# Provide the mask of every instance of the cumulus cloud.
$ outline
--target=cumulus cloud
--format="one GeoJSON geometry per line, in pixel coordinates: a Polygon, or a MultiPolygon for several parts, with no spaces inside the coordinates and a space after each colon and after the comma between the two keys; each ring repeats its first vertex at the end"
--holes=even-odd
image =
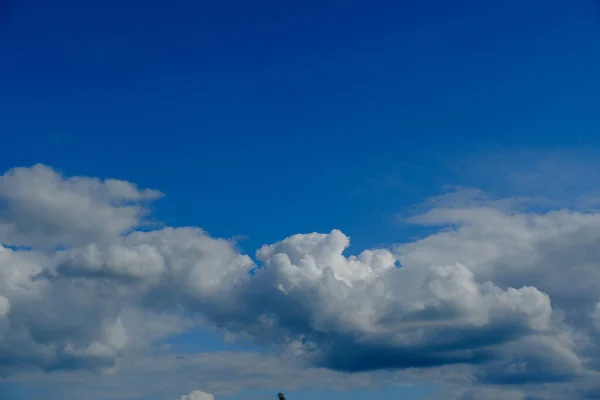
{"type": "Polygon", "coordinates": [[[338,230],[328,234],[297,235],[275,245],[263,247],[258,253],[258,259],[263,261],[265,268],[249,283],[271,300],[257,305],[257,309],[247,311],[256,314],[263,310],[264,319],[260,329],[265,329],[265,324],[273,332],[280,331],[279,340],[288,343],[295,355],[308,358],[310,362],[335,369],[350,371],[421,366],[433,366],[459,362],[477,363],[494,356],[491,347],[532,332],[543,332],[549,329],[552,308],[548,296],[532,287],[502,289],[489,282],[477,282],[469,269],[460,264],[435,264],[422,268],[407,266],[397,268],[394,255],[386,250],[368,250],[356,256],[346,257],[342,254],[350,240],[338,230]]]}
{"type": "MultiPolygon", "coordinates": [[[[130,182],[64,176],[41,164],[30,168],[15,168],[0,177],[0,331],[0,372],[6,374],[33,368],[46,370],[113,369],[126,354],[193,325],[196,317],[224,332],[253,340],[308,366],[348,372],[390,369],[430,369],[453,365],[467,366],[473,383],[488,391],[493,386],[560,385],[592,377],[600,367],[598,344],[600,337],[600,213],[564,210],[536,213],[512,206],[510,200],[497,201],[480,196],[471,200],[463,193],[449,201],[439,197],[410,222],[440,229],[416,241],[346,256],[351,239],[341,232],[297,234],[260,248],[253,259],[241,253],[232,242],[212,237],[198,227],[141,230],[149,202],[160,197],[159,191],[140,189],[130,182]]],[[[477,398],[479,392],[462,392],[456,398],[477,398]]]]}
{"type": "Polygon", "coordinates": [[[161,193],[154,190],[139,190],[133,183],[112,179],[101,180],[96,178],[80,177],[65,177],[56,171],[46,166],[39,164],[29,168],[13,168],[0,177],[0,198],[2,202],[0,209],[0,239],[3,244],[22,246],[69,246],[86,244],[90,242],[112,240],[117,236],[139,226],[146,212],[142,202],[159,198],[161,193]]]}

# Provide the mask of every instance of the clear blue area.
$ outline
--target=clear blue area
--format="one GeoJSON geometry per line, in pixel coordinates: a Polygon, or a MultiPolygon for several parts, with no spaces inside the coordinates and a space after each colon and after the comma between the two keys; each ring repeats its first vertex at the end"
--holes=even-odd
{"type": "MultiPolygon", "coordinates": [[[[452,168],[455,162],[473,153],[495,149],[568,148],[600,145],[600,4],[592,0],[421,1],[341,0],[268,1],[28,0],[2,1],[0,11],[0,169],[44,162],[69,174],[122,178],[168,194],[156,204],[157,218],[171,225],[197,225],[220,237],[247,236],[239,245],[248,252],[293,233],[341,229],[353,239],[353,250],[404,240],[418,231],[398,228],[393,213],[438,192],[443,185],[473,183],[452,168]]],[[[207,333],[182,336],[173,342],[192,349],[229,348],[207,333]]]]}

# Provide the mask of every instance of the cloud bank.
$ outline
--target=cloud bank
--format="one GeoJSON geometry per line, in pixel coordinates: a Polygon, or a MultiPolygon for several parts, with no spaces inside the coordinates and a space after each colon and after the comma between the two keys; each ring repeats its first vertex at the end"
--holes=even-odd
{"type": "MultiPolygon", "coordinates": [[[[120,180],[64,176],[48,166],[12,169],[0,177],[0,372],[7,377],[25,371],[91,370],[109,373],[118,370],[120,360],[172,334],[184,331],[199,319],[229,336],[246,338],[302,365],[342,372],[358,372],[384,370],[420,371],[421,377],[446,366],[467,368],[471,391],[456,387],[456,399],[478,399],[482,392],[502,390],[516,398],[537,393],[544,396],[559,391],[571,399],[592,398],[600,360],[600,213],[562,210],[537,213],[510,206],[512,202],[436,200],[410,222],[438,229],[434,233],[409,243],[347,255],[350,239],[340,231],[294,235],[261,247],[253,257],[241,253],[232,242],[212,237],[198,227],[167,227],[147,229],[150,203],[163,194],[120,180]]],[[[197,399],[193,393],[180,400],[197,399]]]]}

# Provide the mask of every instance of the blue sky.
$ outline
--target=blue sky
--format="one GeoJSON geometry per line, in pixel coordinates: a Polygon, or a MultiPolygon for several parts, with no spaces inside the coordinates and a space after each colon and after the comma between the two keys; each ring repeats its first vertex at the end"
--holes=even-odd
{"type": "MultiPolygon", "coordinates": [[[[596,191],[595,166],[600,143],[598,109],[600,97],[600,4],[592,0],[446,1],[254,1],[195,1],[37,0],[0,2],[0,170],[44,164],[68,176],[116,178],[161,191],[165,196],[152,204],[152,219],[173,227],[198,226],[214,237],[235,239],[240,250],[252,256],[260,247],[298,233],[327,232],[337,228],[351,238],[350,255],[371,248],[390,247],[432,234],[429,226],[406,226],[397,215],[454,186],[475,187],[501,198],[544,196],[563,206],[581,206],[580,198],[596,191]]],[[[218,351],[266,352],[261,344],[226,344],[219,335],[196,327],[192,331],[160,339],[187,353],[218,351]]],[[[425,390],[440,386],[432,380],[414,387],[385,385],[356,398],[378,393],[410,399],[426,399],[425,390]]],[[[290,398],[350,397],[324,384],[316,394],[301,384],[290,398]]],[[[15,387],[26,392],[43,383],[23,378],[15,387]]],[[[260,387],[275,394],[280,389],[260,387]]]]}
{"type": "Polygon", "coordinates": [[[131,180],[142,186],[158,188],[169,195],[159,203],[158,214],[173,225],[198,224],[217,236],[247,235],[250,248],[291,233],[340,227],[365,246],[387,241],[396,229],[388,223],[390,214],[436,192],[442,184],[462,183],[464,177],[454,175],[449,166],[478,150],[598,146],[596,108],[600,54],[600,12],[591,1],[524,1],[495,2],[465,1],[451,7],[440,1],[415,2],[289,2],[277,5],[270,2],[163,2],[59,1],[50,6],[41,2],[9,2],[3,24],[1,116],[7,154],[2,157],[2,168],[44,162],[69,173],[131,180]]]}

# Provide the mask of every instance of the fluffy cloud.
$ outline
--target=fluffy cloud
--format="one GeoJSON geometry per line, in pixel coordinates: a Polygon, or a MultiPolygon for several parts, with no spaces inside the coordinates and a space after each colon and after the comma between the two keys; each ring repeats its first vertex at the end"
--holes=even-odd
{"type": "Polygon", "coordinates": [[[471,383],[479,386],[470,392],[457,392],[457,398],[469,399],[499,387],[527,387],[528,394],[548,385],[564,388],[570,382],[590,382],[600,367],[600,267],[600,214],[564,210],[539,213],[515,209],[510,201],[437,199],[411,222],[440,229],[417,241],[383,249],[370,249],[355,255],[344,255],[351,241],[341,232],[298,234],[258,249],[255,262],[229,241],[213,238],[196,227],[142,230],[148,202],[161,196],[156,190],[141,190],[129,182],[81,177],[67,178],[48,167],[39,165],[14,169],[0,177],[0,291],[0,373],[9,374],[28,369],[59,370],[99,369],[110,372],[125,355],[202,321],[233,336],[238,335],[277,349],[284,355],[309,366],[351,372],[387,369],[419,369],[457,365],[468,366],[471,383]]]}
{"type": "Polygon", "coordinates": [[[0,242],[10,245],[44,247],[81,245],[97,241],[103,242],[112,240],[122,234],[140,225],[146,212],[142,202],[155,199],[161,196],[160,192],[153,190],[138,190],[133,183],[112,179],[101,180],[96,178],[78,177],[66,178],[54,170],[44,165],[36,165],[31,168],[14,168],[0,177],[0,195],[3,205],[0,209],[0,242]]]}
{"type": "Polygon", "coordinates": [[[368,250],[356,256],[345,257],[342,253],[349,244],[349,239],[338,230],[328,234],[295,235],[275,245],[263,247],[257,254],[266,268],[249,283],[254,291],[257,286],[270,301],[258,304],[250,313],[264,315],[260,330],[280,331],[278,339],[288,344],[296,356],[307,357],[311,363],[345,371],[441,365],[451,363],[479,363],[495,355],[493,346],[535,332],[543,333],[549,329],[552,310],[549,297],[533,287],[501,289],[490,282],[478,283],[469,269],[461,264],[434,264],[421,268],[410,266],[397,268],[393,254],[386,250],[368,250]]]}

